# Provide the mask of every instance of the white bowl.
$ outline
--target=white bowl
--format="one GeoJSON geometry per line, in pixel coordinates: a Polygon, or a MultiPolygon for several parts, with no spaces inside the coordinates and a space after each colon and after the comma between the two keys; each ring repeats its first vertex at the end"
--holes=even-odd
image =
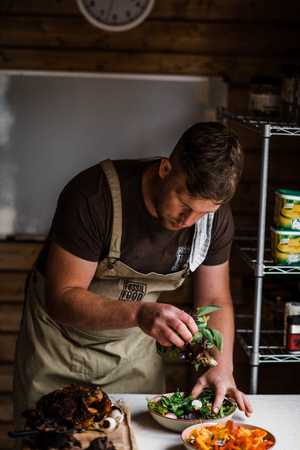
{"type": "MultiPolygon", "coordinates": [[[[207,421],[207,423],[203,423],[191,426],[187,428],[185,428],[182,432],[181,437],[184,445],[187,450],[196,450],[196,447],[191,444],[188,442],[188,438],[191,432],[195,429],[200,429],[207,426],[212,426],[216,424],[216,421],[207,421]]],[[[234,421],[234,423],[235,423],[244,427],[244,428],[251,429],[259,429],[267,432],[267,438],[273,441],[274,442],[272,446],[268,448],[270,449],[273,448],[276,442],[276,440],[273,434],[272,434],[267,430],[258,426],[248,424],[244,423],[239,423],[234,421]]]]}
{"type": "MultiPolygon", "coordinates": [[[[151,410],[149,406],[148,407],[149,412],[153,419],[162,426],[173,431],[181,432],[188,427],[198,424],[204,424],[209,423],[213,424],[225,422],[232,417],[236,410],[237,406],[233,403],[235,406],[234,410],[228,415],[221,418],[211,419],[204,419],[200,418],[194,419],[189,419],[171,418],[163,416],[160,414],[151,410]]],[[[162,395],[158,395],[150,399],[152,401],[159,401],[162,395]]],[[[174,392],[163,394],[165,396],[171,396],[174,392]]]]}

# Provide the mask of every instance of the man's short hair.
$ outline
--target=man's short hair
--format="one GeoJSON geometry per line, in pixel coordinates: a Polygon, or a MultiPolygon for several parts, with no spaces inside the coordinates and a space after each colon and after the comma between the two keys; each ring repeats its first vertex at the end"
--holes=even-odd
{"type": "Polygon", "coordinates": [[[222,124],[217,122],[201,122],[195,124],[186,130],[177,143],[170,157],[170,160],[174,169],[184,173],[186,176],[186,184],[188,192],[192,196],[213,200],[217,203],[224,203],[228,201],[233,197],[243,169],[243,153],[237,136],[228,128],[222,124]]]}

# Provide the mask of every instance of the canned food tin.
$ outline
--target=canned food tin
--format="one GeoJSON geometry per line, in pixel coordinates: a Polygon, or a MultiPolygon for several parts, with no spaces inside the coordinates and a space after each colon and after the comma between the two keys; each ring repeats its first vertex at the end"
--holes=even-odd
{"type": "Polygon", "coordinates": [[[271,246],[272,256],[276,264],[291,265],[293,264],[298,265],[300,262],[300,231],[296,231],[290,230],[280,229],[272,227],[271,230],[271,246]]]}
{"type": "Polygon", "coordinates": [[[279,189],[275,191],[275,198],[274,221],[275,225],[282,228],[296,230],[300,230],[300,191],[283,189],[279,189]]]}

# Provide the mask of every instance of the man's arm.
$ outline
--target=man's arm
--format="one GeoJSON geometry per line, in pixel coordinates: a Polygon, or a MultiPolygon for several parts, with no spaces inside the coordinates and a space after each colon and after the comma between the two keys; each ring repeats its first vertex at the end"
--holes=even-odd
{"type": "Polygon", "coordinates": [[[215,367],[210,369],[201,376],[199,378],[192,391],[193,396],[197,396],[202,391],[204,387],[211,385],[215,387],[216,391],[216,397],[214,405],[214,409],[219,409],[225,395],[228,394],[235,398],[240,409],[245,411],[246,415],[251,414],[252,410],[250,403],[245,394],[237,389],[233,376],[233,355],[234,333],[234,323],[233,308],[230,290],[229,275],[229,264],[228,261],[222,264],[214,266],[209,266],[201,265],[193,274],[193,284],[194,306],[204,306],[210,304],[218,304],[222,309],[211,314],[209,323],[209,327],[219,330],[223,336],[223,352],[218,352],[216,359],[219,364],[215,367]]]}
{"type": "Polygon", "coordinates": [[[98,295],[88,290],[90,284],[97,268],[97,262],[93,262],[82,259],[72,254],[53,242],[50,247],[46,268],[46,287],[47,309],[52,318],[58,322],[87,330],[123,329],[138,326],[146,333],[154,338],[163,345],[173,345],[182,346],[191,340],[193,335],[197,332],[197,327],[192,317],[174,306],[159,303],[114,301],[107,297],[98,295]]]}

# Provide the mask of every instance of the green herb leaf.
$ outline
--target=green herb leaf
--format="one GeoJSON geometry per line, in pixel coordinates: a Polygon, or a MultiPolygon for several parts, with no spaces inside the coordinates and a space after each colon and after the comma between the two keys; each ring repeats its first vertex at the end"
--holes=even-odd
{"type": "Polygon", "coordinates": [[[204,337],[209,343],[214,344],[214,337],[211,329],[207,328],[206,328],[202,330],[201,330],[204,337]]]}
{"type": "Polygon", "coordinates": [[[202,306],[204,307],[199,307],[196,309],[195,316],[200,317],[211,313],[220,309],[222,308],[218,305],[210,304],[212,305],[202,306]]]}
{"type": "Polygon", "coordinates": [[[211,333],[212,333],[213,341],[214,344],[219,351],[222,351],[223,349],[223,339],[222,335],[218,330],[214,329],[210,329],[211,333]]]}

